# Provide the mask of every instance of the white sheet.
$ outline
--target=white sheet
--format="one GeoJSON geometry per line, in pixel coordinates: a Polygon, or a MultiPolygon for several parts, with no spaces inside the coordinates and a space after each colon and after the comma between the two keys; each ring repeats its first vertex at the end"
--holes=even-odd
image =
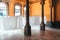
{"type": "MultiPolygon", "coordinates": [[[[0,16],[0,30],[11,30],[20,29],[24,27],[26,23],[26,17],[18,16],[0,16]]],[[[41,21],[41,17],[37,16],[32,16],[34,17],[30,17],[30,23],[31,27],[34,26],[40,26],[41,21]]],[[[45,20],[45,24],[46,22],[46,17],[44,18],[45,20]]]]}

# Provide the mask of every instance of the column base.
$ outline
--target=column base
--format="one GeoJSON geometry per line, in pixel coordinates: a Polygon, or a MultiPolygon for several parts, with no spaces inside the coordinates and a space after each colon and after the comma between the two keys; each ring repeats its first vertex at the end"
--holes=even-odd
{"type": "Polygon", "coordinates": [[[52,23],[51,21],[49,26],[52,27],[52,23]]]}
{"type": "Polygon", "coordinates": [[[31,36],[31,26],[28,24],[27,23],[24,29],[24,35],[27,36],[31,36]]]}
{"type": "Polygon", "coordinates": [[[45,30],[45,25],[46,24],[42,23],[40,25],[40,30],[46,31],[45,30]]]}

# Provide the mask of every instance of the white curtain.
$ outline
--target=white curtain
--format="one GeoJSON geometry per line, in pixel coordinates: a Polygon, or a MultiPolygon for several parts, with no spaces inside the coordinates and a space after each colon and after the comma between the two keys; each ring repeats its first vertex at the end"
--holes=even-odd
{"type": "MultiPolygon", "coordinates": [[[[24,27],[26,23],[26,17],[20,16],[0,16],[0,29],[3,30],[12,30],[24,28],[24,27]]],[[[32,16],[34,17],[30,17],[30,23],[31,27],[36,26],[40,26],[41,21],[41,17],[37,16],[32,16]]],[[[44,17],[45,21],[46,24],[46,17],[44,17]]]]}
{"type": "Polygon", "coordinates": [[[18,16],[20,17],[14,16],[0,16],[0,29],[3,30],[11,30],[20,29],[22,25],[22,17],[18,16]]]}

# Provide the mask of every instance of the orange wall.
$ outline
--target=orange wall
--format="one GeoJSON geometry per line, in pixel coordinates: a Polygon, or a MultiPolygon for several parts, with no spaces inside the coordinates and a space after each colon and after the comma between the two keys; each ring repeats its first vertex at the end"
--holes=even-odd
{"type": "Polygon", "coordinates": [[[50,11],[49,2],[47,1],[45,1],[45,4],[44,11],[47,21],[50,21],[50,11]]]}
{"type": "Polygon", "coordinates": [[[14,16],[14,0],[10,0],[9,7],[9,16],[14,16]]]}
{"type": "MultiPolygon", "coordinates": [[[[30,4],[30,16],[41,16],[41,6],[39,2],[38,3],[30,4]]],[[[20,5],[25,5],[25,3],[22,2],[17,0],[10,0],[10,3],[9,3],[9,16],[14,16],[14,6],[16,3],[19,3],[20,5]]],[[[45,5],[44,5],[44,14],[46,16],[47,21],[50,21],[50,7],[49,7],[49,2],[47,0],[45,1],[45,5]]],[[[57,14],[56,14],[56,19],[57,21],[60,21],[60,18],[59,17],[60,17],[60,4],[57,5],[57,14]]],[[[53,10],[53,16],[52,18],[54,22],[54,10],[53,10]]],[[[54,9],[54,8],[53,8],[54,9]]]]}
{"type": "MultiPolygon", "coordinates": [[[[41,16],[41,8],[42,10],[40,2],[39,2],[37,3],[32,4],[32,9],[31,7],[32,10],[32,14],[31,12],[32,16],[41,16]]],[[[50,9],[48,1],[46,1],[44,7],[44,14],[46,17],[47,21],[50,21],[50,9]]]]}
{"type": "Polygon", "coordinates": [[[54,7],[52,7],[52,20],[54,23],[54,7]]]}
{"type": "Polygon", "coordinates": [[[31,6],[32,11],[32,13],[31,11],[32,16],[40,16],[41,14],[41,6],[39,2],[37,3],[31,4],[32,8],[31,6]]]}
{"type": "Polygon", "coordinates": [[[57,5],[56,16],[56,21],[60,21],[60,1],[57,5]]]}
{"type": "MultiPolygon", "coordinates": [[[[30,16],[41,16],[41,6],[39,1],[38,3],[30,4],[30,16]]],[[[14,16],[14,6],[16,3],[20,3],[21,5],[25,5],[21,2],[16,0],[11,0],[9,4],[9,16],[14,16]]],[[[45,15],[44,13],[45,17],[46,16],[47,21],[50,21],[50,10],[48,1],[45,1],[44,10],[45,15]]]]}
{"type": "Polygon", "coordinates": [[[10,0],[9,5],[9,16],[14,16],[15,15],[14,12],[14,8],[15,4],[25,5],[25,3],[20,1],[21,0],[10,0]]]}

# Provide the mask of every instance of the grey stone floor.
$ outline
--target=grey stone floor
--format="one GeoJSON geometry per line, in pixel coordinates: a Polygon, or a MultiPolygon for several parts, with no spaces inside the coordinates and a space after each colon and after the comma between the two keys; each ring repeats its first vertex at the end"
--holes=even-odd
{"type": "Polygon", "coordinates": [[[53,28],[46,27],[46,31],[41,31],[41,30],[37,28],[36,30],[36,28],[32,28],[31,31],[32,31],[32,35],[30,36],[24,36],[24,29],[19,29],[6,31],[0,31],[0,40],[60,40],[60,30],[56,29],[51,29],[53,28]]]}

